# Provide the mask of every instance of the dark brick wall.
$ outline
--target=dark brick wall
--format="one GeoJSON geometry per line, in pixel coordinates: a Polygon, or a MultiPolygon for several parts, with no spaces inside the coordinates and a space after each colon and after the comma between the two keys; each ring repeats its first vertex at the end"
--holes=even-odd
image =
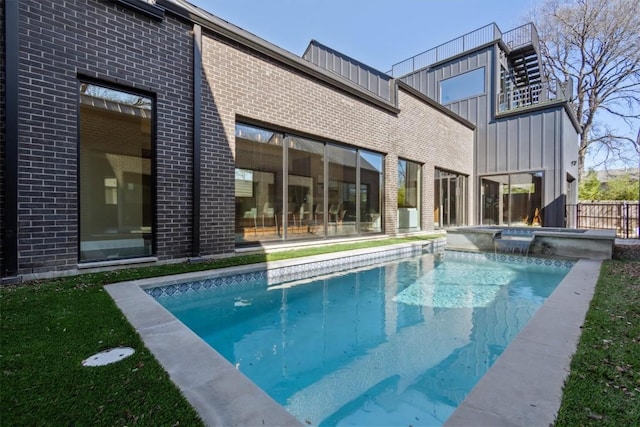
{"type": "Polygon", "coordinates": [[[4,247],[3,243],[4,229],[4,167],[5,159],[4,155],[5,141],[5,53],[5,24],[4,13],[5,3],[0,6],[0,277],[4,269],[4,247]]]}
{"type": "Polygon", "coordinates": [[[78,145],[77,136],[78,114],[77,95],[78,76],[89,76],[105,82],[116,82],[126,87],[152,93],[156,99],[156,172],[157,255],[161,260],[189,256],[191,248],[191,137],[192,49],[191,26],[168,15],[163,22],[158,22],[107,1],[93,0],[75,0],[64,2],[47,2],[24,0],[20,4],[19,199],[19,274],[29,274],[74,269],[77,262],[78,240],[78,145]]]}
{"type": "MultiPolygon", "coordinates": [[[[63,2],[20,0],[19,171],[19,274],[27,275],[76,270],[78,251],[78,88],[79,76],[107,86],[111,85],[150,95],[156,100],[155,117],[156,241],[159,260],[189,257],[192,252],[192,104],[192,25],[167,14],[161,23],[106,0],[70,0],[63,2]]],[[[385,153],[386,232],[392,234],[396,231],[396,184],[398,155],[423,164],[424,189],[423,229],[432,229],[433,169],[437,166],[471,175],[473,157],[459,155],[472,151],[473,132],[421,101],[399,91],[400,114],[394,114],[366,102],[216,34],[205,30],[203,36],[201,139],[201,255],[227,254],[234,252],[234,223],[235,205],[234,184],[235,122],[252,120],[326,140],[385,153]]]]}

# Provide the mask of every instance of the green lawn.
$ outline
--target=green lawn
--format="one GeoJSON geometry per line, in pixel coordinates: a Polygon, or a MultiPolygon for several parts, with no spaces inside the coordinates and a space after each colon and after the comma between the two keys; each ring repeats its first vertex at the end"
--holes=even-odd
{"type": "Polygon", "coordinates": [[[565,384],[562,403],[555,426],[640,426],[640,262],[606,261],[603,266],[593,299],[587,314],[578,348],[572,360],[570,374],[565,384]]]}
{"type": "Polygon", "coordinates": [[[205,262],[175,264],[82,275],[54,280],[34,282],[0,288],[0,366],[2,373],[0,384],[1,405],[0,426],[48,425],[55,426],[69,425],[86,426],[93,425],[116,426],[132,425],[171,426],[180,425],[193,426],[202,425],[196,413],[182,396],[159,364],[142,343],[138,335],[103,289],[103,285],[128,280],[276,260],[422,240],[426,237],[375,240],[262,254],[240,256],[205,262]],[[119,363],[101,367],[83,367],[81,362],[95,353],[116,346],[129,346],[136,350],[135,354],[119,363]]]}
{"type": "MultiPolygon", "coordinates": [[[[127,280],[325,253],[417,240],[413,238],[380,240],[272,253],[267,255],[248,255],[201,263],[189,263],[121,270],[4,287],[0,289],[0,366],[3,374],[0,383],[0,424],[4,426],[31,425],[147,425],[151,426],[202,425],[195,412],[184,399],[102,287],[106,284],[127,280]],[[102,367],[87,368],[81,365],[82,360],[99,351],[119,345],[134,347],[136,353],[122,362],[102,367]]],[[[631,425],[640,418],[640,262],[606,262],[588,316],[578,351],[574,358],[557,425],[631,425]]]]}

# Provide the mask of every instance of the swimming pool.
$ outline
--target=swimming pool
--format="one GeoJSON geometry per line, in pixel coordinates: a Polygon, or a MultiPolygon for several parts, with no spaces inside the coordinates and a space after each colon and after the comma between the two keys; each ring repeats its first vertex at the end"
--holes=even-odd
{"type": "Polygon", "coordinates": [[[195,291],[193,286],[182,286],[184,292],[157,293],[158,301],[301,421],[321,425],[377,425],[442,424],[501,353],[569,270],[570,263],[505,256],[506,263],[472,255],[448,253],[444,261],[425,256],[310,280],[283,283],[267,288],[263,277],[243,281],[242,286],[216,286],[195,291]]]}

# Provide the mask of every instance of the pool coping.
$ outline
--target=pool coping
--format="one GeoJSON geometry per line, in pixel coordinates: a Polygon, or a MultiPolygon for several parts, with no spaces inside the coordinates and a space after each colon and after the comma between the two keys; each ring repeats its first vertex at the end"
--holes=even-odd
{"type": "MultiPolygon", "coordinates": [[[[106,290],[141,337],[147,348],[151,351],[207,425],[304,425],[253,383],[215,350],[173,316],[144,289],[208,277],[257,271],[275,267],[280,268],[374,253],[397,247],[424,245],[422,242],[348,251],[330,254],[171,276],[117,283],[105,286],[106,290]]],[[[504,426],[525,425],[548,425],[553,422],[560,404],[563,384],[580,335],[580,329],[595,287],[601,265],[601,261],[579,260],[526,326],[447,421],[445,426],[488,425],[504,426]]]]}
{"type": "Polygon", "coordinates": [[[569,372],[571,359],[577,347],[583,323],[597,283],[602,261],[582,259],[578,261],[532,318],[444,424],[447,427],[477,425],[490,425],[494,427],[527,426],[553,426],[561,401],[564,382],[569,372]]]}

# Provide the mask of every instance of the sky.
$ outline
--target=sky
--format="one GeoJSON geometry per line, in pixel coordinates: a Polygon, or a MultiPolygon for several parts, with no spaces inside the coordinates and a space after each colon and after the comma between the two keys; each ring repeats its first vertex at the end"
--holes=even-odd
{"type": "Polygon", "coordinates": [[[389,71],[392,65],[424,51],[491,23],[495,22],[503,32],[527,22],[524,17],[534,4],[532,0],[306,0],[187,0],[199,7],[294,54],[301,56],[312,39],[330,47],[383,72],[389,71]]]}

